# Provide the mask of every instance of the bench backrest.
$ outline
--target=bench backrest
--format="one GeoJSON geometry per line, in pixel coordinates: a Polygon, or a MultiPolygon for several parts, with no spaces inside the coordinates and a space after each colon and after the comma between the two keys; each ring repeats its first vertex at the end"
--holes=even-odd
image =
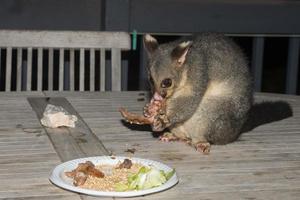
{"type": "Polygon", "coordinates": [[[56,85],[56,89],[60,91],[67,90],[73,90],[86,91],[84,90],[94,91],[96,86],[100,91],[105,91],[105,73],[106,59],[107,55],[111,55],[111,90],[116,91],[121,91],[121,50],[130,50],[130,37],[128,33],[122,32],[100,32],[78,31],[28,31],[6,30],[0,30],[0,41],[1,55],[0,67],[5,68],[1,70],[2,74],[1,83],[5,84],[4,91],[30,91],[35,90],[39,91],[46,90],[50,91],[54,90],[54,85],[56,85]],[[33,89],[33,80],[35,86],[33,89]]]}

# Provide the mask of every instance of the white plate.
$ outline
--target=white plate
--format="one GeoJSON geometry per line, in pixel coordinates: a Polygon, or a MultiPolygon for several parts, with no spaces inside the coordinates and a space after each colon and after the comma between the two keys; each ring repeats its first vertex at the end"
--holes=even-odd
{"type": "MultiPolygon", "coordinates": [[[[178,179],[176,173],[165,183],[162,185],[154,188],[143,190],[136,191],[118,192],[110,192],[94,190],[79,188],[81,187],[75,187],[72,182],[72,179],[67,177],[64,172],[71,171],[76,168],[78,164],[83,162],[90,161],[96,165],[103,164],[115,165],[119,162],[123,162],[126,157],[121,157],[101,156],[99,157],[90,157],[77,159],[65,162],[55,167],[49,179],[54,184],[60,187],[74,192],[95,196],[123,197],[131,197],[144,195],[158,192],[169,189],[177,183],[178,179]]],[[[167,172],[172,170],[172,168],[162,163],[155,161],[145,159],[137,158],[128,158],[134,163],[139,163],[145,166],[153,166],[158,169],[163,170],[167,172]]]]}

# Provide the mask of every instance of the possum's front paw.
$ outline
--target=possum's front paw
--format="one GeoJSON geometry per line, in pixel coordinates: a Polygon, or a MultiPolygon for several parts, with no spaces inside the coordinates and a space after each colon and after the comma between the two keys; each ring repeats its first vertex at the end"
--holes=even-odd
{"type": "Polygon", "coordinates": [[[152,130],[158,132],[162,131],[170,125],[169,120],[166,115],[164,115],[160,114],[160,115],[155,116],[152,126],[152,130]]]}
{"type": "Polygon", "coordinates": [[[152,125],[152,130],[155,132],[159,132],[164,130],[165,128],[165,126],[162,120],[162,119],[156,117],[156,119],[155,117],[152,125]]]}
{"type": "Polygon", "coordinates": [[[165,109],[165,103],[163,98],[157,93],[155,93],[150,101],[150,103],[146,104],[143,109],[143,113],[145,117],[153,117],[157,115],[163,110],[165,109]]]}

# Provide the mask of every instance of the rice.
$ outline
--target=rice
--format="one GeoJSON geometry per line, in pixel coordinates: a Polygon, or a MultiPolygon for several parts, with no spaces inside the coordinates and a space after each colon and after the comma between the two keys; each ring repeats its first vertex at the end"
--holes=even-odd
{"type": "Polygon", "coordinates": [[[116,165],[96,165],[96,169],[97,169],[101,171],[106,175],[102,178],[99,178],[91,176],[88,176],[88,177],[84,184],[80,186],[79,187],[87,189],[105,191],[115,191],[115,187],[116,183],[122,183],[126,184],[128,180],[128,176],[131,174],[137,173],[142,166],[143,168],[143,165],[137,163],[133,163],[130,169],[126,169],[126,168],[119,169],[117,168],[118,164],[116,165]]]}

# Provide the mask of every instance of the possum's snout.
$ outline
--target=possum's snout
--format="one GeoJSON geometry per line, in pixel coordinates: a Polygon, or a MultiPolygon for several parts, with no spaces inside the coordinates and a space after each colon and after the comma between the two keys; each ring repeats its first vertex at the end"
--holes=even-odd
{"type": "Polygon", "coordinates": [[[155,91],[152,98],[155,100],[160,101],[168,97],[168,91],[163,89],[158,89],[160,90],[155,90],[155,91]]]}
{"type": "Polygon", "coordinates": [[[164,99],[166,95],[166,92],[162,91],[161,92],[157,93],[159,92],[155,92],[153,96],[153,99],[157,101],[160,101],[164,99]]]}

